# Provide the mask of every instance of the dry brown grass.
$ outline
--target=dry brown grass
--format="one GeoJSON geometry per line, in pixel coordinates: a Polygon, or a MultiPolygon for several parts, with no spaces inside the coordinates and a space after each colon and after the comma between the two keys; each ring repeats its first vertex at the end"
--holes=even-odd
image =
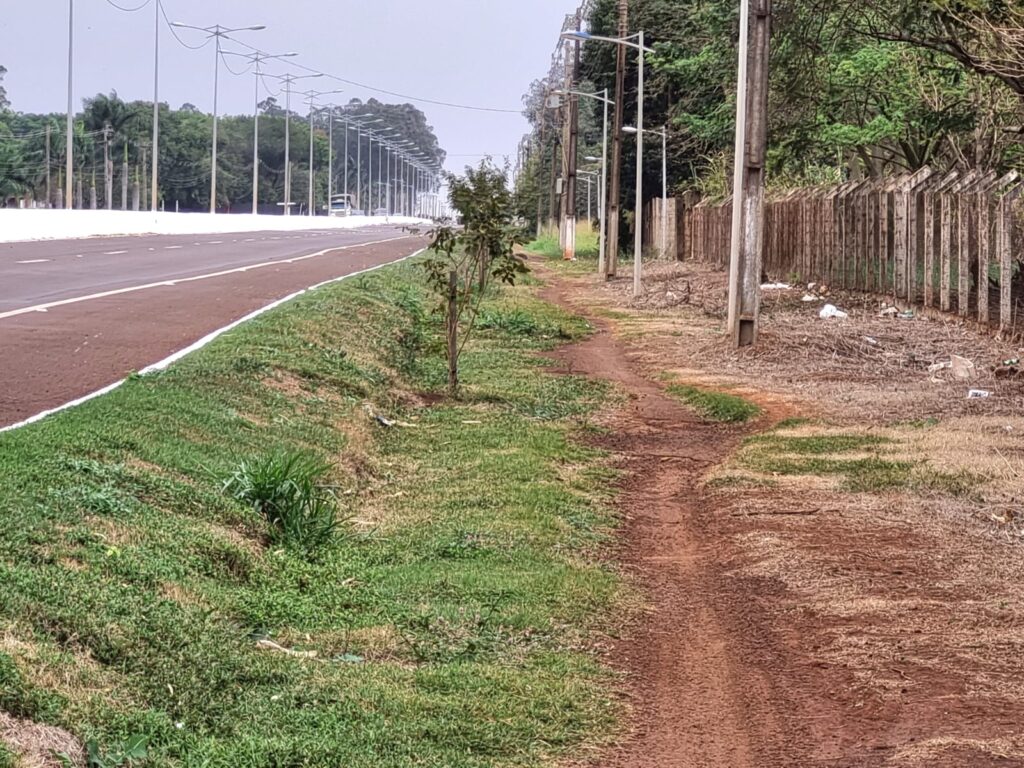
{"type": "Polygon", "coordinates": [[[84,748],[69,732],[56,727],[37,724],[24,720],[20,720],[0,711],[0,740],[17,758],[19,768],[66,768],[66,764],[55,755],[62,753],[68,755],[76,768],[85,765],[84,748]]]}

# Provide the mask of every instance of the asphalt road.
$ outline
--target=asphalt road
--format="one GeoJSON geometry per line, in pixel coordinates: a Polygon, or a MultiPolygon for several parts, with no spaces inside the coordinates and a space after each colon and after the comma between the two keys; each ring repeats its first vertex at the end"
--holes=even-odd
{"type": "Polygon", "coordinates": [[[423,238],[392,227],[373,227],[359,230],[222,234],[213,236],[145,236],[0,244],[0,428],[89,394],[184,348],[208,334],[269,303],[311,285],[400,259],[423,247],[423,238]]]}

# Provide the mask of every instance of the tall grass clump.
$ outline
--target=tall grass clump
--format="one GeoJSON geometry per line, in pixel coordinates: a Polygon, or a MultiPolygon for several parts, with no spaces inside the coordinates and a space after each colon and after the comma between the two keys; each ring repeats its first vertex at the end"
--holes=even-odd
{"type": "Polygon", "coordinates": [[[333,541],[339,526],[337,499],[332,490],[323,483],[331,469],[331,465],[311,453],[300,451],[287,451],[274,453],[242,461],[233,474],[223,482],[223,492],[252,509],[266,521],[268,538],[272,544],[285,546],[311,554],[326,547],[333,541]]]}

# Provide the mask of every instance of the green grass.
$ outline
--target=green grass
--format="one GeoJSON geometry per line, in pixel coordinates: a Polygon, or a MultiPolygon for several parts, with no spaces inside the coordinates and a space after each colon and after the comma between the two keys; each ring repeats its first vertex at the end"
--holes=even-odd
{"type": "Polygon", "coordinates": [[[422,294],[417,266],[405,264],[317,291],[257,319],[161,374],[133,379],[110,395],[0,438],[0,628],[6,639],[0,658],[0,707],[19,717],[62,726],[110,751],[137,734],[148,736],[149,766],[262,767],[529,766],[568,755],[612,730],[617,711],[608,692],[611,679],[588,648],[622,590],[601,554],[615,524],[607,505],[613,479],[601,455],[572,439],[607,393],[607,386],[577,377],[551,377],[536,352],[589,332],[586,323],[517,289],[497,294],[485,303],[485,323],[463,359],[464,401],[421,407],[417,391],[439,390],[445,379],[433,299],[422,294]],[[244,460],[276,451],[311,451],[329,458],[344,529],[315,559],[273,543],[258,512],[220,492],[223,483],[244,460]],[[259,647],[263,638],[317,656],[309,659],[259,647]],[[368,411],[405,424],[385,429],[367,415],[368,411]]]}
{"type": "MultiPolygon", "coordinates": [[[[576,254],[578,260],[596,262],[599,255],[599,231],[583,223],[577,226],[576,243],[576,254]]],[[[558,231],[553,232],[547,232],[525,246],[528,251],[551,259],[561,259],[563,253],[560,245],[558,231]]]]}
{"type": "Polygon", "coordinates": [[[854,492],[878,492],[905,490],[961,495],[969,493],[977,484],[977,479],[965,473],[952,474],[934,470],[924,462],[903,460],[893,457],[894,440],[883,436],[852,434],[824,434],[805,436],[789,436],[774,432],[749,438],[738,456],[738,466],[769,475],[839,477],[845,489],[854,492]]]}
{"type": "Polygon", "coordinates": [[[668,393],[690,406],[706,419],[726,423],[743,423],[758,416],[761,411],[759,407],[738,396],[719,391],[678,384],[672,384],[667,387],[668,393]]]}

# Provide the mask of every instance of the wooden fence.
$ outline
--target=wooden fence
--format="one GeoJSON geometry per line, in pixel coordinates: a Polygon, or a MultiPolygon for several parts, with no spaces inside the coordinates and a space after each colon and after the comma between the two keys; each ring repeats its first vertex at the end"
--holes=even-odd
{"type": "MultiPolygon", "coordinates": [[[[936,174],[928,169],[882,181],[850,182],[837,187],[800,189],[766,200],[764,273],[779,279],[823,283],[835,288],[884,294],[905,305],[932,308],[971,318],[1009,335],[1024,333],[1024,265],[1021,253],[1020,201],[1024,188],[1015,172],[999,178],[994,172],[936,174]]],[[[729,200],[720,203],[698,202],[685,205],[677,229],[680,234],[678,257],[699,259],[725,267],[729,260],[732,206],[729,200]]]]}

